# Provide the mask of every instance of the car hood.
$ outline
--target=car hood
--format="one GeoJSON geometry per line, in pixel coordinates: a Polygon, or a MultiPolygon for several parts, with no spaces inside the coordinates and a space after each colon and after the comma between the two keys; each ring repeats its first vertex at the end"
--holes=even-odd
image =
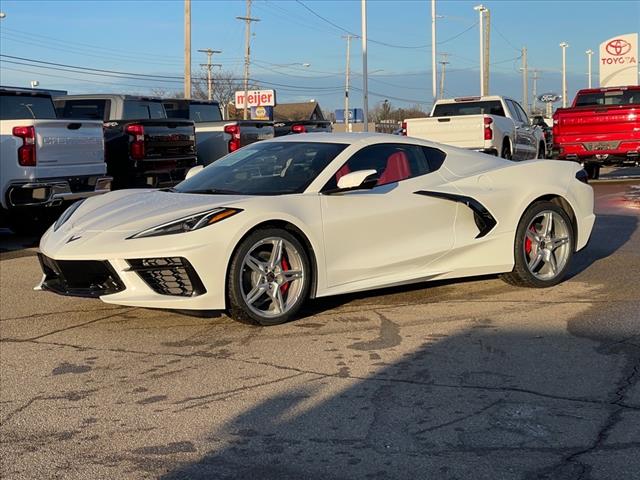
{"type": "Polygon", "coordinates": [[[101,232],[105,231],[118,232],[136,232],[189,215],[210,209],[235,205],[242,203],[251,197],[238,195],[225,195],[191,194],[154,190],[133,190],[124,194],[119,191],[90,199],[83,204],[62,227],[62,231],[70,231],[101,232]]]}

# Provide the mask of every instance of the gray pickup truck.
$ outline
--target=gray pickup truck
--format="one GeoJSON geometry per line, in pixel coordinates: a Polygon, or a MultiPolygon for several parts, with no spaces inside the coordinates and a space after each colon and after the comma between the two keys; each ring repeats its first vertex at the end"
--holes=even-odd
{"type": "Polygon", "coordinates": [[[60,208],[73,201],[109,191],[112,178],[106,174],[102,122],[79,118],[57,119],[51,95],[47,91],[6,87],[0,87],[0,198],[2,219],[16,232],[29,233],[44,231],[60,212],[60,208]]]}
{"type": "Polygon", "coordinates": [[[168,116],[172,118],[187,119],[192,120],[195,124],[198,158],[198,164],[206,166],[225,155],[242,147],[258,141],[274,138],[274,129],[273,122],[257,120],[223,120],[218,102],[201,100],[171,99],[164,99],[163,104],[168,116]]]}
{"type": "Polygon", "coordinates": [[[99,120],[104,124],[105,156],[108,172],[114,179],[112,188],[159,187],[171,187],[184,179],[188,170],[197,164],[194,121],[174,118],[168,119],[161,100],[156,98],[128,95],[104,94],[92,94],[90,95],[70,95],[53,98],[59,118],[77,118],[99,120]]]}

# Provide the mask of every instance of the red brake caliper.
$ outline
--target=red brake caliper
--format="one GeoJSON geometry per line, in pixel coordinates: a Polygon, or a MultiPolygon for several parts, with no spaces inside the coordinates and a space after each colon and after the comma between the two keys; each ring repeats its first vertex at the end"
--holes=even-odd
{"type": "MultiPolygon", "coordinates": [[[[531,253],[532,247],[532,243],[530,238],[526,236],[525,241],[525,250],[528,255],[531,253]]],[[[530,227],[530,231],[534,232],[535,233],[536,231],[533,225],[530,227]]]]}
{"type": "MultiPolygon", "coordinates": [[[[281,267],[283,272],[290,270],[290,267],[288,263],[286,258],[283,256],[281,262],[281,267]]],[[[287,282],[280,286],[281,292],[283,294],[284,294],[288,291],[289,287],[289,282],[287,282]]]]}

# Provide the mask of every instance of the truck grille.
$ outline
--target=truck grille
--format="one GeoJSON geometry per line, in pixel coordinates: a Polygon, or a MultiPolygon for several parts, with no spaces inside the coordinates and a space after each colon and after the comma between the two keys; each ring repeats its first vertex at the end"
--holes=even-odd
{"type": "Polygon", "coordinates": [[[131,267],[150,288],[161,295],[183,296],[187,297],[200,295],[206,293],[206,290],[195,270],[188,261],[188,260],[182,257],[167,257],[163,258],[133,259],[127,261],[131,267]]]}
{"type": "Polygon", "coordinates": [[[108,261],[62,260],[54,260],[40,253],[38,256],[45,278],[42,285],[43,289],[64,295],[88,297],[97,297],[122,291],[126,288],[108,261]]]}

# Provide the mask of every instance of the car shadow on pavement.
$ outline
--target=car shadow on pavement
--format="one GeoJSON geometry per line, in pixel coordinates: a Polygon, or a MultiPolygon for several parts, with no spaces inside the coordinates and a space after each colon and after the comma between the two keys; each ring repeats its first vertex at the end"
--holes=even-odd
{"type": "Polygon", "coordinates": [[[398,324],[380,314],[380,338],[348,344],[337,357],[326,346],[326,364],[278,361],[282,379],[271,395],[259,390],[241,389],[176,402],[175,408],[196,408],[203,427],[197,438],[174,437],[170,444],[153,444],[133,450],[123,457],[147,472],[169,471],[161,479],[362,479],[573,479],[588,471],[591,478],[631,478],[640,468],[639,456],[630,454],[639,444],[631,439],[633,428],[622,420],[640,407],[628,404],[627,395],[639,380],[629,381],[640,361],[639,349],[624,344],[597,348],[599,344],[527,322],[532,327],[507,329],[479,316],[472,327],[451,335],[421,332],[409,339],[398,336],[398,324]],[[401,357],[394,348],[406,340],[421,346],[401,357]],[[228,407],[240,412],[224,425],[215,422],[228,407]],[[198,460],[184,462],[196,452],[198,460]],[[580,360],[595,355],[597,362],[580,360]],[[354,356],[369,358],[352,362],[354,356]],[[254,404],[254,396],[264,397],[254,404]],[[246,400],[251,406],[241,407],[246,400]]]}
{"type": "Polygon", "coordinates": [[[603,214],[597,216],[589,243],[582,251],[576,253],[573,258],[568,272],[567,279],[572,278],[586,270],[596,262],[610,256],[627,243],[638,228],[639,217],[635,216],[603,214]]]}

